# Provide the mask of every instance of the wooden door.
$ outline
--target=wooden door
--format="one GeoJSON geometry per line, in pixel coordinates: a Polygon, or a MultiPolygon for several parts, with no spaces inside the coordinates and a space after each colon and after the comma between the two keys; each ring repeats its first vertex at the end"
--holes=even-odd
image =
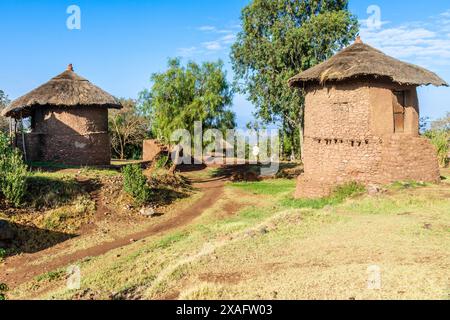
{"type": "Polygon", "coordinates": [[[405,128],[405,112],[406,98],[405,91],[394,91],[394,101],[393,105],[394,119],[394,132],[397,133],[403,133],[405,128]]]}

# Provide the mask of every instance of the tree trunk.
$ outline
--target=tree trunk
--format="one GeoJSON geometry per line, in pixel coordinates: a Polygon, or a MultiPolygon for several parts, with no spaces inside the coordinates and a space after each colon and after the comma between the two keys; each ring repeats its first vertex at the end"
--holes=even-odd
{"type": "Polygon", "coordinates": [[[169,170],[169,174],[174,175],[177,167],[177,165],[179,161],[180,155],[180,151],[181,151],[179,146],[175,146],[174,151],[175,153],[176,151],[175,158],[171,167],[169,170]]]}

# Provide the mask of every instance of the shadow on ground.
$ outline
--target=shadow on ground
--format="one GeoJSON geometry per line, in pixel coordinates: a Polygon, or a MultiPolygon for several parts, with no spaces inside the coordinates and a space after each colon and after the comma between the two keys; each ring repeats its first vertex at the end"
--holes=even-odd
{"type": "Polygon", "coordinates": [[[29,254],[38,252],[49,248],[73,238],[77,237],[78,235],[52,231],[36,228],[38,227],[22,225],[14,223],[8,223],[10,229],[13,233],[13,238],[8,240],[0,240],[0,247],[6,250],[6,257],[25,253],[29,254]]]}

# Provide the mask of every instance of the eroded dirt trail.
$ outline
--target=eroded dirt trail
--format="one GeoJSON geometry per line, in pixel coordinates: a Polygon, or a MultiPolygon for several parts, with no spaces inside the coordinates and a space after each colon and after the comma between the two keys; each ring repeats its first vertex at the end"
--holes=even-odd
{"type": "MultiPolygon", "coordinates": [[[[0,267],[0,283],[7,283],[12,288],[31,280],[35,277],[44,273],[61,268],[86,258],[99,256],[106,253],[111,250],[124,247],[130,244],[130,238],[134,241],[142,240],[151,236],[162,235],[167,232],[190,224],[194,219],[202,215],[203,212],[214,205],[223,195],[226,178],[217,178],[200,181],[192,181],[195,188],[200,190],[203,194],[201,198],[188,207],[176,213],[168,220],[163,223],[153,226],[143,231],[129,234],[125,237],[109,242],[103,243],[65,255],[59,256],[44,263],[36,265],[31,263],[38,260],[42,257],[50,257],[59,253],[64,250],[64,245],[50,248],[34,254],[26,254],[9,258],[4,266],[0,267]]],[[[75,239],[69,241],[77,241],[77,237],[75,239]]],[[[103,206],[99,205],[101,211],[103,206]]]]}

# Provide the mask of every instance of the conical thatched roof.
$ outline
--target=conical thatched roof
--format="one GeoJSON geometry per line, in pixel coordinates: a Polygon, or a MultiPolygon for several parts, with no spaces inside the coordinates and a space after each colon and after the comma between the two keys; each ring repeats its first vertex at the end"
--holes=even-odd
{"type": "Polygon", "coordinates": [[[328,60],[297,75],[289,80],[290,87],[303,87],[309,84],[318,83],[322,84],[328,81],[339,81],[363,77],[381,78],[385,78],[402,85],[414,85],[419,86],[424,85],[447,86],[449,85],[434,73],[418,66],[403,62],[386,55],[380,51],[364,43],[358,38],[356,42],[352,45],[343,50],[328,60]]]}
{"type": "Polygon", "coordinates": [[[118,109],[123,108],[117,99],[78,75],[73,70],[72,65],[69,65],[68,69],[62,73],[36,89],[12,102],[11,105],[2,112],[3,116],[16,118],[29,116],[34,108],[46,106],[69,107],[75,107],[96,106],[106,108],[114,108],[118,109]]]}

